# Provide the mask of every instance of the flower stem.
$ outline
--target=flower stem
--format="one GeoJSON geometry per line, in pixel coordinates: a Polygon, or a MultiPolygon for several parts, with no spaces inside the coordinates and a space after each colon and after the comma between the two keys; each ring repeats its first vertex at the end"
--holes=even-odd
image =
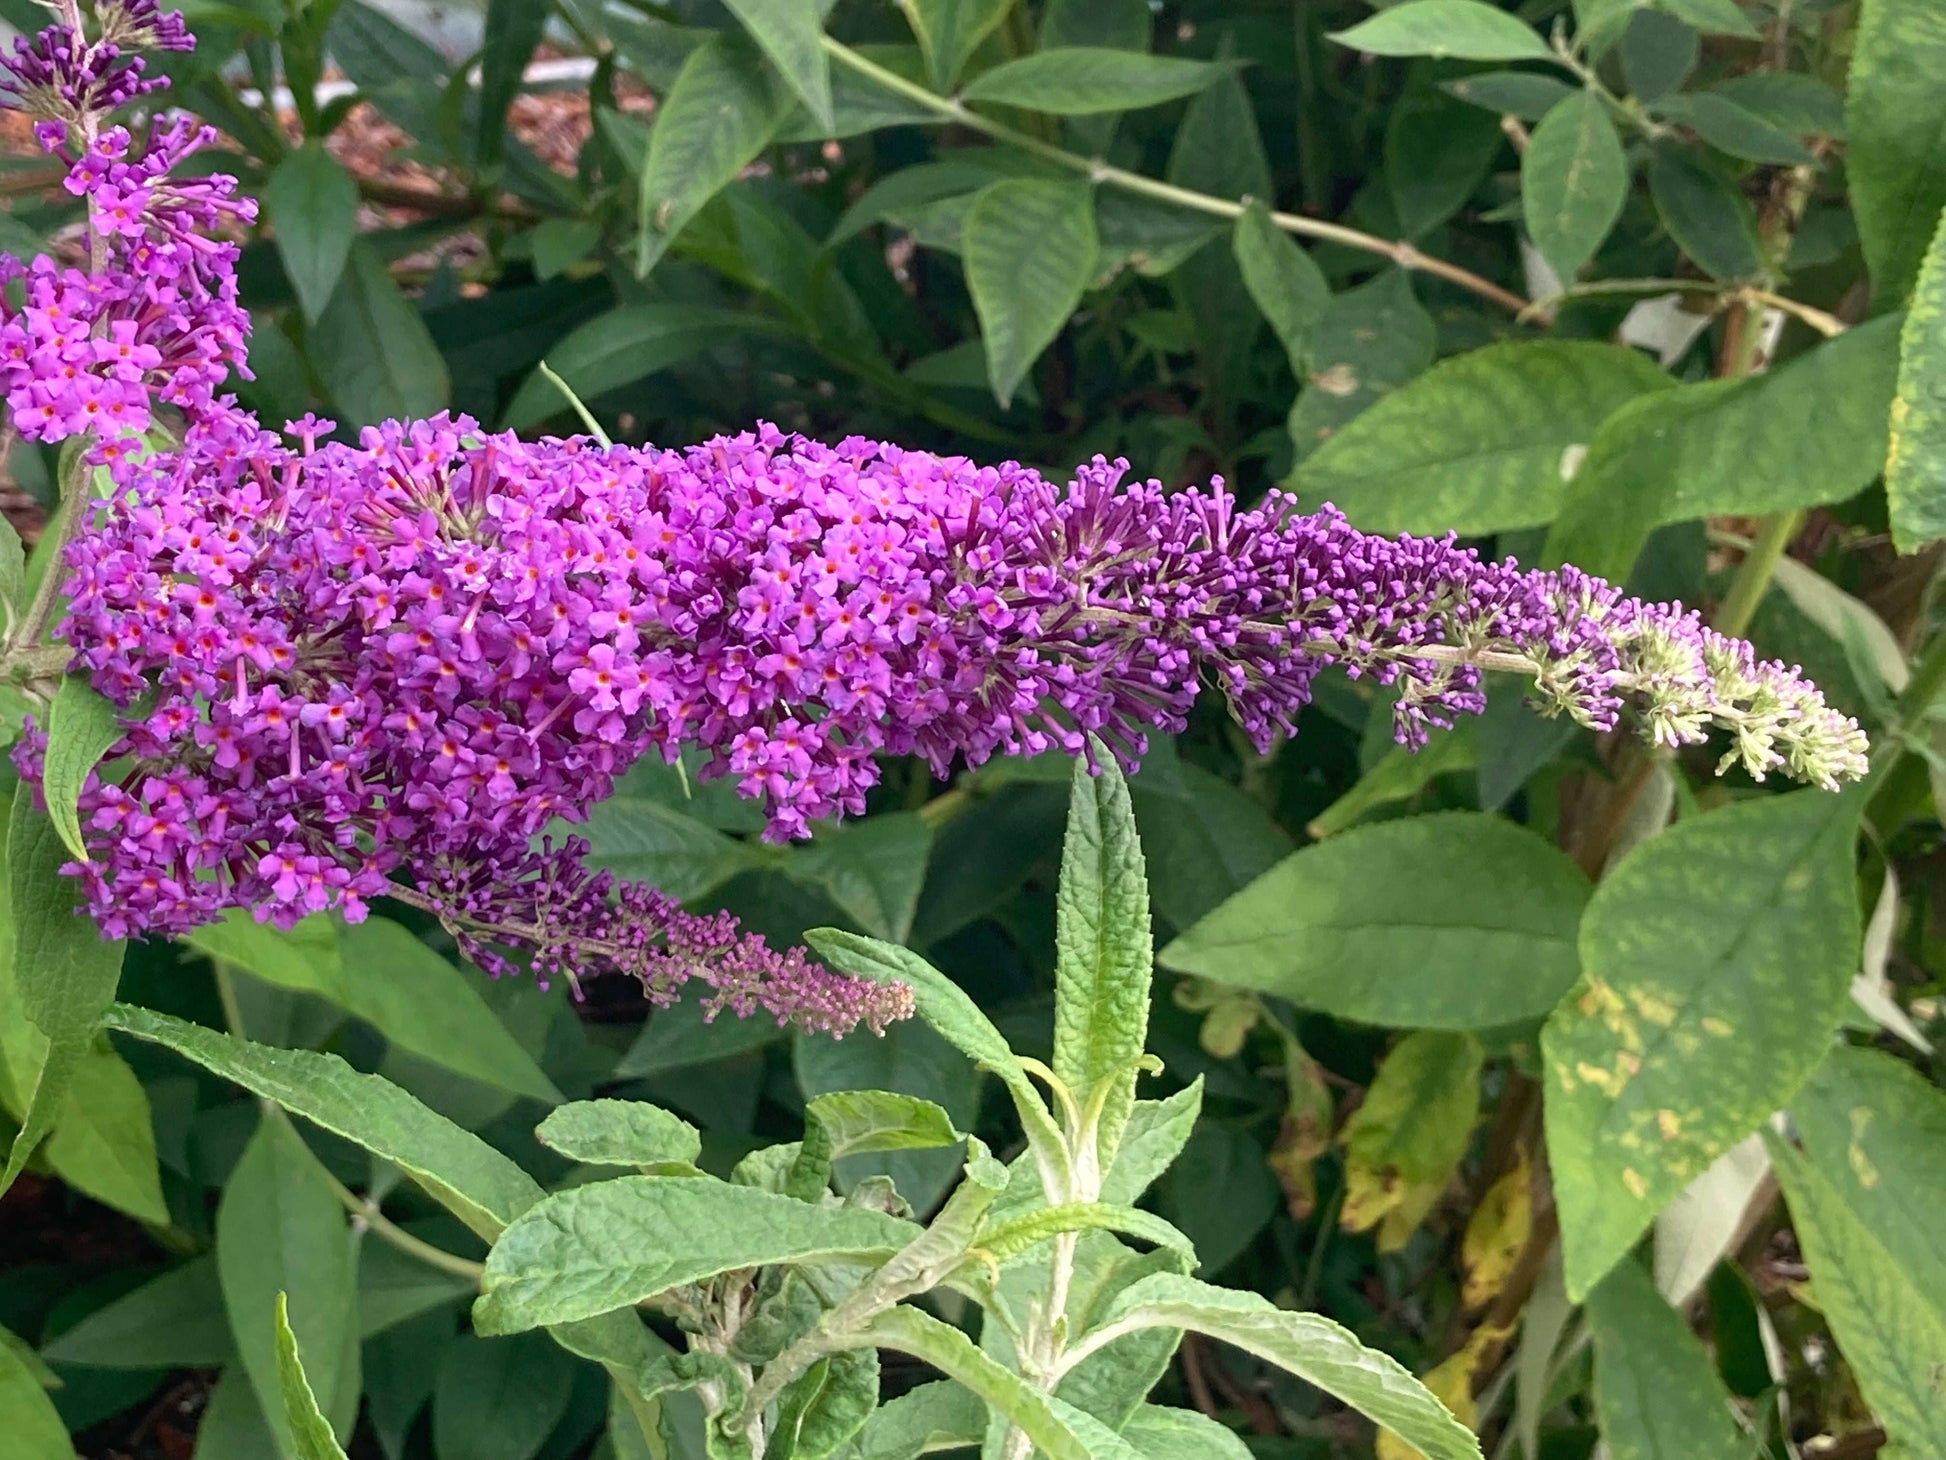
{"type": "MultiPolygon", "coordinates": [[[[822,42],[830,57],[876,84],[945,118],[1101,184],[1214,216],[1232,220],[1245,213],[1247,201],[1215,196],[1161,181],[1074,153],[982,115],[955,98],[943,97],[877,64],[827,35],[822,42]]],[[[1323,220],[1272,210],[1271,221],[1286,232],[1383,256],[1402,268],[1435,275],[1520,315],[1530,303],[1519,295],[1461,267],[1424,254],[1409,243],[1384,238],[1323,220]]]]}

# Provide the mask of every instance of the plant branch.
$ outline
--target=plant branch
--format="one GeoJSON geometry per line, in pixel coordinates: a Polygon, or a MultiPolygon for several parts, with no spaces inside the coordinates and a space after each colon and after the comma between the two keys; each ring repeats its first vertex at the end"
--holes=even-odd
{"type": "Polygon", "coordinates": [[[483,1264],[448,1252],[405,1231],[385,1216],[376,1202],[352,1192],[320,1164],[321,1169],[335,1196],[348,1212],[388,1245],[436,1269],[464,1279],[477,1285],[484,1271],[483,1264]]]}
{"type": "MultiPolygon", "coordinates": [[[[1101,184],[1213,216],[1232,220],[1244,214],[1248,201],[1220,197],[1181,187],[1068,151],[978,113],[956,98],[943,97],[879,65],[826,35],[822,45],[833,59],[884,88],[947,119],[1101,184]]],[[[1529,307],[1527,299],[1464,268],[1424,254],[1408,242],[1386,239],[1346,226],[1273,209],[1269,217],[1279,228],[1294,235],[1342,245],[1384,257],[1400,267],[1440,277],[1522,317],[1529,307]]]]}
{"type": "Polygon", "coordinates": [[[1803,511],[1786,511],[1765,516],[1738,569],[1730,590],[1714,616],[1713,627],[1733,637],[1742,637],[1769,587],[1779,562],[1804,524],[1803,511]]]}

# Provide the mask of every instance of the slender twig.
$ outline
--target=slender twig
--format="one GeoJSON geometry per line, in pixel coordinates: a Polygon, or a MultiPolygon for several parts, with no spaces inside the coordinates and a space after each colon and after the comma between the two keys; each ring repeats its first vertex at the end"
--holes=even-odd
{"type": "MultiPolygon", "coordinates": [[[[1216,217],[1236,219],[1245,212],[1249,201],[1218,197],[1136,173],[1061,148],[975,111],[959,99],[941,96],[873,62],[827,35],[822,45],[834,60],[890,91],[949,120],[1101,184],[1216,217]]],[[[1424,254],[1408,242],[1386,239],[1346,226],[1273,209],[1269,215],[1275,226],[1294,235],[1338,244],[1385,257],[1400,267],[1438,276],[1519,315],[1528,309],[1529,300],[1457,265],[1424,254]]]]}
{"type": "Polygon", "coordinates": [[[1778,564],[1805,521],[1803,511],[1786,511],[1765,516],[1738,569],[1729,592],[1714,615],[1713,626],[1724,634],[1739,638],[1744,634],[1774,576],[1778,564]]]}
{"type": "Polygon", "coordinates": [[[376,1236],[394,1248],[434,1268],[469,1281],[477,1286],[484,1272],[483,1264],[446,1251],[403,1230],[385,1216],[377,1203],[352,1191],[320,1164],[319,1168],[342,1206],[376,1236]]]}

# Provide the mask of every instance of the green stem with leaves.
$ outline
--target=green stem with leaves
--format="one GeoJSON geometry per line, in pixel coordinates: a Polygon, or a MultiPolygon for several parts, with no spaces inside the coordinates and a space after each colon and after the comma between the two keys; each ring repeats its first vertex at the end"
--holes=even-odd
{"type": "MultiPolygon", "coordinates": [[[[1224,198],[1175,185],[1066,150],[976,112],[959,99],[942,96],[883,67],[828,36],[823,38],[824,48],[834,60],[882,87],[948,120],[1103,185],[1230,221],[1244,214],[1249,200],[1224,198]]],[[[1334,243],[1384,257],[1400,267],[1437,276],[1519,315],[1529,307],[1527,299],[1460,266],[1426,255],[1407,242],[1386,239],[1346,226],[1273,209],[1269,217],[1279,228],[1296,236],[1334,243]]]]}

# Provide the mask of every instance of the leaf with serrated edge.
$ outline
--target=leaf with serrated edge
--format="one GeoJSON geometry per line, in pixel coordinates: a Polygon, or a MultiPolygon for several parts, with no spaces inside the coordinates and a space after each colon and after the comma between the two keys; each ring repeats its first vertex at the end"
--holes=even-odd
{"type": "Polygon", "coordinates": [[[1187,1329],[1221,1340],[1287,1370],[1370,1417],[1435,1460],[1480,1460],[1479,1441],[1418,1380],[1387,1354],[1365,1347],[1348,1330],[1316,1314],[1281,1310],[1259,1295],[1220,1288],[1188,1277],[1159,1273],[1128,1288],[1087,1343],[1099,1343],[1106,1333],[1158,1326],[1187,1329]]]}
{"type": "Polygon", "coordinates": [[[1082,184],[1057,179],[1019,178],[992,183],[975,197],[961,229],[963,268],[980,323],[994,396],[1007,407],[1033,363],[1060,333],[1093,277],[1099,250],[1091,191],[1082,184]]]}
{"type": "Polygon", "coordinates": [[[481,1278],[481,1296],[473,1308],[476,1331],[497,1334],[597,1316],[725,1271],[763,1265],[888,1257],[920,1233],[914,1225],[867,1208],[822,1208],[752,1187],[678,1177],[629,1176],[551,1195],[517,1219],[496,1241],[481,1278]]]}
{"type": "Polygon", "coordinates": [[[1862,797],[1855,789],[1841,796],[1815,791],[1761,799],[1688,819],[1631,851],[1600,884],[1582,921],[1579,943],[1585,981],[1552,1015],[1543,1031],[1546,1135],[1560,1209],[1569,1293],[1579,1299],[1626,1254],[1666,1203],[1789,1100],[1821,1060],[1848,1002],[1849,981],[1858,966],[1860,925],[1851,859],[1862,797]]]}

